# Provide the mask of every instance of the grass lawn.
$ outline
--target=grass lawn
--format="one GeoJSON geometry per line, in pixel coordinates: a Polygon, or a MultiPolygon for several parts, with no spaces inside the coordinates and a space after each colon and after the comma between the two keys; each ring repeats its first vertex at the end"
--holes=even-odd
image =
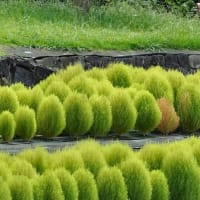
{"type": "Polygon", "coordinates": [[[72,50],[134,50],[138,49],[153,50],[158,50],[166,48],[181,49],[187,49],[200,50],[200,21],[197,16],[193,18],[189,18],[183,17],[162,11],[159,13],[147,8],[136,7],[125,4],[116,5],[107,7],[93,8],[87,13],[80,12],[72,5],[65,3],[42,3],[39,1],[33,2],[22,0],[11,0],[3,1],[0,2],[0,45],[8,45],[12,44],[21,46],[59,49],[72,50]]]}

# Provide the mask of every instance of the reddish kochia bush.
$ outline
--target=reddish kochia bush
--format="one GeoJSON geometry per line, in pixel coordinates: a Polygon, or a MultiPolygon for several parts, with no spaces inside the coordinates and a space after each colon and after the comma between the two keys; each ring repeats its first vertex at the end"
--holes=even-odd
{"type": "Polygon", "coordinates": [[[157,100],[157,103],[159,107],[161,112],[162,112],[162,119],[158,127],[158,130],[162,133],[166,135],[173,132],[178,128],[179,124],[179,117],[176,112],[174,108],[167,99],[163,98],[157,100]]]}

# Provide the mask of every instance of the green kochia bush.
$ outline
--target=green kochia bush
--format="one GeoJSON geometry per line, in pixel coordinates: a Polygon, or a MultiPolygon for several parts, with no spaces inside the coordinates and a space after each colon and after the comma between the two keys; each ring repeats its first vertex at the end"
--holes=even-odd
{"type": "Polygon", "coordinates": [[[4,182],[8,180],[12,175],[11,169],[9,168],[9,164],[5,163],[1,158],[0,172],[0,178],[1,176],[0,180],[2,178],[4,182]]]}
{"type": "Polygon", "coordinates": [[[145,164],[149,169],[150,170],[154,170],[159,169],[161,168],[163,159],[166,154],[166,148],[163,147],[163,146],[155,144],[147,144],[149,145],[145,145],[139,152],[139,158],[141,158],[145,164]]]}
{"type": "Polygon", "coordinates": [[[38,147],[33,150],[27,150],[23,151],[18,154],[18,157],[27,161],[36,169],[37,173],[42,174],[46,169],[50,168],[49,158],[49,154],[48,153],[45,149],[41,147],[38,147]]]}
{"type": "Polygon", "coordinates": [[[31,98],[30,107],[35,110],[36,113],[38,108],[38,107],[44,96],[44,92],[43,91],[39,85],[36,85],[33,89],[32,87],[31,98]]]}
{"type": "Polygon", "coordinates": [[[104,80],[100,82],[97,82],[95,86],[96,86],[96,90],[99,95],[102,95],[108,97],[112,94],[113,88],[112,84],[107,80],[104,80]]]}
{"type": "Polygon", "coordinates": [[[80,153],[77,150],[71,149],[67,150],[65,150],[61,152],[59,152],[59,151],[54,154],[53,155],[53,168],[64,168],[72,173],[77,170],[81,168],[84,168],[84,163],[80,153]]]}
{"type": "Polygon", "coordinates": [[[86,71],[86,73],[85,74],[89,77],[99,81],[106,80],[107,79],[105,71],[107,71],[101,68],[94,67],[90,70],[86,71]]]}
{"type": "Polygon", "coordinates": [[[155,73],[150,73],[149,72],[148,77],[144,83],[145,87],[145,89],[149,91],[149,92],[153,94],[156,99],[159,99],[163,97],[167,99],[169,102],[173,104],[174,100],[173,91],[171,86],[169,82],[166,77],[159,73],[157,73],[153,72],[155,73]]]}
{"type": "Polygon", "coordinates": [[[45,92],[46,95],[50,95],[52,94],[58,97],[61,102],[63,102],[70,92],[70,88],[62,81],[53,81],[47,88],[45,92]]]}
{"type": "Polygon", "coordinates": [[[90,127],[91,128],[93,121],[93,114],[92,109],[89,103],[89,101],[85,95],[76,93],[71,93],[66,99],[64,102],[64,106],[66,122],[66,130],[69,135],[76,136],[82,135],[89,131],[90,127]]]}
{"type": "Polygon", "coordinates": [[[52,171],[47,171],[49,172],[46,172],[38,178],[35,180],[33,182],[34,200],[63,200],[65,199],[63,194],[61,185],[58,178],[56,176],[52,171]]]}
{"type": "Polygon", "coordinates": [[[12,200],[33,200],[33,191],[32,186],[30,181],[27,177],[17,175],[19,176],[13,176],[8,180],[8,184],[11,192],[12,198],[12,200]]]}
{"type": "Polygon", "coordinates": [[[99,195],[99,200],[127,200],[128,198],[127,193],[127,189],[125,184],[124,179],[121,172],[118,168],[114,167],[110,168],[103,168],[100,172],[97,178],[97,184],[99,195]]]}
{"type": "Polygon", "coordinates": [[[51,95],[43,99],[38,108],[37,114],[37,118],[38,132],[44,136],[47,137],[53,137],[59,135],[64,130],[65,126],[65,115],[64,111],[63,106],[59,100],[55,95],[51,95]]]}
{"type": "Polygon", "coordinates": [[[95,88],[93,82],[95,82],[91,79],[83,75],[79,75],[81,76],[78,76],[72,79],[69,83],[70,84],[68,84],[71,90],[79,93],[82,93],[88,96],[89,97],[95,93],[95,88]]]}
{"type": "Polygon", "coordinates": [[[80,64],[74,64],[76,65],[71,65],[67,66],[66,70],[61,70],[58,72],[57,73],[57,77],[64,81],[64,82],[68,84],[73,78],[85,72],[84,71],[84,70],[82,65],[80,64]]]}
{"type": "Polygon", "coordinates": [[[103,155],[99,146],[95,142],[89,141],[88,142],[81,144],[80,144],[76,147],[79,151],[83,159],[85,168],[92,172],[95,177],[96,177],[101,168],[105,167],[106,165],[106,161],[103,155]]]}
{"type": "Polygon", "coordinates": [[[177,96],[176,107],[177,112],[180,118],[180,127],[186,132],[193,132],[199,129],[200,127],[200,94],[199,90],[195,85],[191,84],[185,84],[185,85],[181,87],[179,91],[177,96]]]}
{"type": "Polygon", "coordinates": [[[14,159],[14,161],[12,163],[11,170],[13,175],[21,175],[25,176],[29,178],[33,178],[36,177],[36,172],[35,168],[33,168],[31,164],[24,160],[20,159],[14,159]]]}
{"type": "Polygon", "coordinates": [[[25,85],[21,82],[17,82],[13,84],[9,87],[15,91],[26,89],[25,85]]]}
{"type": "Polygon", "coordinates": [[[36,122],[35,113],[33,109],[31,109],[27,106],[20,106],[17,110],[14,115],[15,116],[16,126],[16,135],[20,136],[23,140],[28,140],[32,138],[35,135],[36,131],[36,122]]]}
{"type": "Polygon", "coordinates": [[[14,113],[17,109],[19,105],[19,104],[16,93],[10,88],[8,87],[1,87],[0,90],[0,112],[5,111],[6,111],[6,110],[11,112],[14,113]]]}
{"type": "Polygon", "coordinates": [[[107,75],[108,79],[113,85],[115,87],[129,87],[132,83],[131,75],[130,75],[128,67],[129,69],[130,67],[122,63],[118,63],[116,64],[112,64],[108,65],[107,71],[107,75]]]}
{"type": "Polygon", "coordinates": [[[12,200],[11,193],[7,183],[5,181],[4,182],[2,178],[0,178],[0,185],[1,183],[0,192],[0,200],[12,200]]]}
{"type": "Polygon", "coordinates": [[[16,94],[20,105],[25,105],[30,106],[32,96],[31,94],[31,90],[29,89],[25,89],[27,88],[20,90],[16,91],[16,94]]]}
{"type": "Polygon", "coordinates": [[[200,183],[200,179],[199,168],[197,168],[197,166],[191,153],[186,152],[185,150],[176,148],[176,150],[170,151],[164,159],[162,169],[166,176],[168,180],[170,195],[170,199],[173,200],[190,200],[199,199],[200,191],[199,185],[200,183]]]}
{"type": "Polygon", "coordinates": [[[13,139],[15,131],[16,125],[16,124],[13,114],[8,111],[3,111],[0,115],[0,134],[2,137],[3,141],[6,141],[7,142],[13,139]]]}
{"type": "Polygon", "coordinates": [[[150,180],[150,176],[148,171],[144,166],[144,164],[140,161],[136,159],[129,160],[122,163],[120,168],[124,177],[125,181],[128,191],[128,198],[131,200],[150,200],[151,198],[151,191],[152,189],[150,180]]]}
{"type": "Polygon", "coordinates": [[[138,92],[134,100],[134,102],[136,109],[138,113],[135,128],[138,130],[144,133],[144,134],[152,131],[158,126],[161,120],[162,116],[162,115],[155,99],[152,94],[147,91],[143,90],[143,91],[138,92]]]}
{"type": "Polygon", "coordinates": [[[165,176],[162,171],[158,170],[154,170],[156,171],[152,171],[150,175],[151,175],[151,179],[152,191],[151,200],[169,200],[169,190],[167,180],[165,176]]]}
{"type": "Polygon", "coordinates": [[[74,176],[76,180],[78,186],[79,192],[79,200],[98,200],[98,193],[97,188],[93,175],[88,171],[84,169],[80,169],[74,173],[74,176]]]}
{"type": "Polygon", "coordinates": [[[120,89],[118,89],[111,95],[110,99],[112,111],[112,127],[111,129],[117,133],[122,134],[122,133],[126,133],[129,131],[133,130],[136,122],[137,116],[137,112],[133,104],[132,103],[130,96],[124,91],[120,89]]]}
{"type": "Polygon", "coordinates": [[[92,107],[92,109],[94,117],[92,126],[90,129],[90,131],[91,135],[98,136],[103,136],[107,134],[110,129],[112,125],[112,117],[111,106],[109,101],[106,97],[102,96],[92,96],[90,99],[90,104],[92,107]]]}
{"type": "Polygon", "coordinates": [[[65,199],[70,200],[78,200],[78,187],[74,177],[66,170],[64,168],[60,168],[55,171],[55,173],[60,182],[65,199]]]}
{"type": "Polygon", "coordinates": [[[130,158],[132,158],[133,154],[134,154],[131,148],[127,145],[122,144],[118,142],[115,142],[115,143],[107,145],[104,147],[103,148],[103,153],[107,162],[109,166],[113,166],[118,165],[122,162],[130,158]]]}

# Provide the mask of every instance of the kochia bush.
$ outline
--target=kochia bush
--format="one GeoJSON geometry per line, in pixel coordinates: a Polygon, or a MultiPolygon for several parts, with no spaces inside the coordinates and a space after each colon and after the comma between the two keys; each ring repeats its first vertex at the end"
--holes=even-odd
{"type": "Polygon", "coordinates": [[[36,85],[36,86],[32,88],[31,95],[31,99],[30,106],[33,110],[34,109],[35,112],[37,112],[38,107],[44,96],[44,92],[43,91],[39,85],[36,85]]]}
{"type": "Polygon", "coordinates": [[[112,117],[111,106],[109,101],[106,97],[102,96],[96,96],[93,96],[89,99],[91,107],[92,107],[93,115],[94,115],[92,127],[91,126],[90,131],[91,135],[98,136],[102,136],[106,135],[109,131],[112,125],[112,117]]]}
{"type": "Polygon", "coordinates": [[[52,171],[47,171],[49,172],[46,172],[38,178],[34,180],[33,185],[34,196],[34,200],[47,200],[45,199],[52,200],[63,200],[65,199],[63,194],[61,185],[58,178],[56,176],[52,171]]]}
{"type": "Polygon", "coordinates": [[[62,188],[63,194],[65,198],[65,199],[70,200],[78,200],[78,187],[74,177],[66,170],[64,168],[60,168],[55,171],[55,174],[59,180],[62,188]]]}
{"type": "Polygon", "coordinates": [[[154,199],[161,200],[169,200],[169,190],[167,180],[163,172],[159,170],[154,170],[156,171],[152,171],[150,175],[151,176],[151,180],[152,190],[151,200],[156,200],[154,199]]]}
{"type": "Polygon", "coordinates": [[[154,130],[159,124],[161,120],[162,116],[162,115],[157,104],[155,99],[152,94],[147,91],[143,90],[138,92],[134,99],[134,104],[138,113],[135,128],[145,134],[154,130]]]}
{"type": "Polygon", "coordinates": [[[31,102],[32,95],[31,94],[31,90],[29,89],[25,89],[27,88],[20,90],[16,91],[16,94],[20,105],[25,105],[30,106],[31,102]]]}
{"type": "Polygon", "coordinates": [[[99,173],[97,179],[97,184],[99,196],[99,200],[127,200],[128,198],[127,194],[127,190],[124,179],[120,170],[116,167],[111,167],[113,168],[103,168],[99,173]]]}
{"type": "Polygon", "coordinates": [[[124,177],[125,181],[128,191],[128,198],[131,200],[150,200],[151,198],[151,193],[152,189],[150,179],[150,175],[148,171],[142,162],[136,159],[131,159],[133,160],[128,160],[122,163],[120,167],[121,170],[124,177]]]}
{"type": "Polygon", "coordinates": [[[160,123],[157,128],[158,128],[159,131],[164,134],[167,135],[170,133],[174,132],[178,127],[179,125],[179,118],[173,106],[173,105],[170,104],[169,101],[164,98],[160,98],[162,99],[157,100],[157,103],[162,114],[162,119],[160,123]]]}
{"type": "Polygon", "coordinates": [[[103,147],[103,151],[102,151],[109,166],[114,166],[118,165],[122,162],[132,157],[134,153],[133,154],[133,150],[127,145],[117,142],[110,144],[103,147]]]}
{"type": "Polygon", "coordinates": [[[132,83],[132,79],[128,68],[130,68],[130,67],[122,63],[118,63],[116,64],[112,64],[108,65],[107,71],[106,75],[107,73],[108,80],[112,83],[114,87],[129,87],[132,83]]]}
{"type": "Polygon", "coordinates": [[[93,82],[94,82],[93,80],[89,78],[84,75],[79,75],[81,76],[78,76],[74,78],[70,81],[68,85],[69,85],[70,89],[75,92],[82,93],[88,96],[89,97],[95,93],[95,88],[93,82]]]}
{"type": "Polygon", "coordinates": [[[199,90],[197,86],[193,84],[184,84],[186,85],[182,86],[178,92],[177,96],[176,107],[177,112],[180,118],[180,127],[181,127],[183,131],[187,132],[191,132],[191,133],[199,129],[200,127],[200,94],[199,90]]]}
{"type": "Polygon", "coordinates": [[[93,114],[92,109],[89,103],[89,101],[85,95],[76,93],[71,93],[66,99],[64,102],[64,106],[66,123],[66,130],[69,135],[76,136],[82,135],[89,131],[90,127],[91,128],[93,121],[93,114]]]}
{"type": "Polygon", "coordinates": [[[20,136],[21,139],[26,140],[30,140],[35,135],[36,131],[36,119],[34,110],[29,108],[28,106],[20,106],[17,110],[14,115],[15,116],[16,126],[16,135],[20,136]]]}
{"type": "Polygon", "coordinates": [[[3,181],[3,180],[0,176],[0,185],[1,183],[0,192],[0,200],[12,200],[11,193],[9,188],[7,182],[3,181]]]}
{"type": "Polygon", "coordinates": [[[63,81],[53,81],[47,88],[45,92],[46,95],[52,95],[52,94],[58,97],[61,102],[63,102],[65,99],[69,94],[71,90],[70,89],[63,81]]]}
{"type": "Polygon", "coordinates": [[[78,199],[81,200],[98,200],[98,193],[97,188],[93,175],[88,171],[84,169],[78,169],[74,174],[75,179],[77,183],[79,192],[79,196],[78,199]]]}
{"type": "Polygon", "coordinates": [[[7,142],[13,139],[15,133],[16,123],[14,117],[14,115],[8,111],[3,111],[0,115],[0,134],[2,137],[3,141],[7,142]]]}
{"type": "Polygon", "coordinates": [[[66,124],[65,121],[65,115],[62,103],[59,100],[55,95],[51,95],[43,99],[38,108],[37,114],[37,118],[38,132],[44,136],[47,137],[54,137],[60,134],[61,134],[64,129],[66,124]]]}
{"type": "Polygon", "coordinates": [[[111,129],[117,133],[120,134],[126,133],[134,129],[137,117],[137,112],[134,106],[128,93],[120,89],[116,89],[110,97],[111,106],[112,110],[112,127],[111,129]]]}
{"type": "Polygon", "coordinates": [[[148,74],[148,76],[145,82],[144,83],[145,89],[149,91],[149,92],[153,94],[156,99],[159,99],[163,97],[167,99],[171,103],[173,104],[174,100],[173,91],[171,86],[169,82],[166,77],[159,73],[151,72],[153,73],[148,74]]]}
{"type": "Polygon", "coordinates": [[[85,72],[87,73],[85,73],[86,75],[87,76],[94,79],[99,81],[106,80],[107,79],[106,74],[105,72],[107,71],[101,68],[93,67],[93,68],[85,72]]]}
{"type": "Polygon", "coordinates": [[[10,88],[8,87],[1,87],[0,90],[0,114],[3,111],[9,111],[13,113],[16,111],[19,105],[19,101],[18,101],[16,93],[10,88]]]}
{"type": "Polygon", "coordinates": [[[61,151],[59,151],[54,154],[53,155],[53,168],[64,168],[70,172],[72,173],[77,170],[81,168],[84,168],[84,163],[80,153],[77,150],[73,149],[67,149],[60,152],[61,151]]]}
{"type": "Polygon", "coordinates": [[[8,181],[8,184],[11,192],[12,200],[33,200],[33,191],[32,186],[30,181],[27,177],[23,176],[17,176],[13,175],[8,181]]]}
{"type": "Polygon", "coordinates": [[[184,150],[183,148],[181,149],[176,148],[176,150],[170,151],[164,159],[162,169],[166,176],[168,181],[170,194],[170,199],[173,200],[190,200],[199,199],[200,195],[199,185],[200,183],[200,179],[199,168],[197,168],[196,164],[192,155],[184,150]]]}

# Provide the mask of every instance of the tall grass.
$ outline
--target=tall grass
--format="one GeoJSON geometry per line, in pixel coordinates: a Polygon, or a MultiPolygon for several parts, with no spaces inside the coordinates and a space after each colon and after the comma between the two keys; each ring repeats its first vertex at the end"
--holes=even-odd
{"type": "Polygon", "coordinates": [[[164,48],[187,49],[199,49],[200,45],[200,40],[198,40],[200,28],[198,18],[196,17],[190,19],[176,15],[160,11],[159,13],[151,9],[131,6],[125,3],[115,4],[109,6],[93,7],[86,13],[80,12],[73,4],[54,1],[47,2],[24,0],[9,0],[0,2],[0,44],[13,44],[25,46],[40,47],[57,48],[82,50],[83,49],[116,49],[120,50],[141,49],[149,49],[151,50],[164,48]]]}

